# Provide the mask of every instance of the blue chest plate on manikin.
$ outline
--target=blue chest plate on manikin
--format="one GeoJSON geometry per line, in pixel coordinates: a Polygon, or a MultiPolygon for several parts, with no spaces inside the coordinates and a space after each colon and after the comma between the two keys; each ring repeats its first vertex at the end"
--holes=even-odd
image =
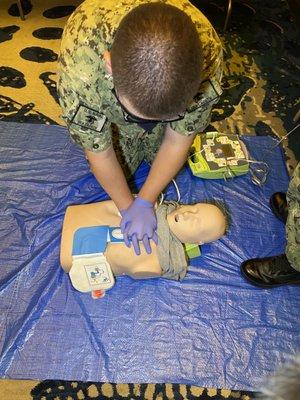
{"type": "Polygon", "coordinates": [[[123,243],[124,241],[123,236],[119,227],[111,227],[103,225],[104,226],[99,226],[79,228],[74,235],[73,242],[72,255],[75,256],[104,253],[108,242],[115,243],[123,243]]]}

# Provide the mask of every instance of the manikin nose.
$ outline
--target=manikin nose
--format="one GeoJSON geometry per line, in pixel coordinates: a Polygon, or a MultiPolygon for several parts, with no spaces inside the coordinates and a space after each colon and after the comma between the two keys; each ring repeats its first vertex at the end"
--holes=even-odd
{"type": "Polygon", "coordinates": [[[188,212],[184,212],[183,214],[182,212],[181,219],[185,221],[191,218],[192,217],[192,213],[188,212]]]}
{"type": "Polygon", "coordinates": [[[181,219],[182,220],[187,220],[192,216],[198,213],[197,212],[195,209],[195,211],[193,210],[188,210],[190,211],[185,211],[181,213],[175,215],[175,219],[177,222],[181,219]]]}
{"type": "Polygon", "coordinates": [[[195,210],[191,210],[183,212],[183,215],[189,217],[189,216],[197,214],[197,211],[195,210]]]}

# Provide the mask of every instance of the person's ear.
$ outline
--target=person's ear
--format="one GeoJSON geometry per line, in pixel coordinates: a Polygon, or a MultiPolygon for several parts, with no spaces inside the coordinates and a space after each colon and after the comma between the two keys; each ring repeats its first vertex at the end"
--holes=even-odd
{"type": "Polygon", "coordinates": [[[112,75],[112,73],[111,58],[110,53],[107,49],[103,54],[104,61],[105,65],[105,68],[108,74],[111,75],[112,75]]]}

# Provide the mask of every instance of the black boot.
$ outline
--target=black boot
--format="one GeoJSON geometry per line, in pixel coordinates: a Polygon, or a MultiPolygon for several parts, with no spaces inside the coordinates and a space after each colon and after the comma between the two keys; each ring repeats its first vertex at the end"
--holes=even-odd
{"type": "Polygon", "coordinates": [[[269,288],[281,285],[288,284],[296,285],[300,284],[300,272],[298,272],[292,268],[285,254],[277,256],[258,259],[252,259],[245,261],[241,264],[241,271],[243,276],[251,283],[255,285],[260,287],[269,288]]]}
{"type": "Polygon", "coordinates": [[[270,201],[270,207],[275,216],[284,223],[286,223],[288,214],[288,209],[286,197],[286,194],[282,192],[276,192],[271,196],[270,201]]]}

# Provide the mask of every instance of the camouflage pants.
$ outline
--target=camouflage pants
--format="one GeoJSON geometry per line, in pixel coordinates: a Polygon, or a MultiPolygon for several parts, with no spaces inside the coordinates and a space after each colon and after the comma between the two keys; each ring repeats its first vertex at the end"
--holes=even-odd
{"type": "Polygon", "coordinates": [[[165,130],[165,126],[163,124],[159,124],[150,132],[146,132],[139,128],[136,133],[133,129],[128,135],[126,132],[122,132],[120,128],[113,123],[111,127],[112,133],[113,147],[125,175],[127,179],[134,173],[143,160],[147,161],[150,164],[152,164],[163,140],[165,130]]]}
{"type": "Polygon", "coordinates": [[[290,183],[287,194],[288,210],[288,216],[286,226],[287,243],[286,250],[286,254],[289,261],[293,268],[300,271],[300,163],[298,163],[290,183]]]}

